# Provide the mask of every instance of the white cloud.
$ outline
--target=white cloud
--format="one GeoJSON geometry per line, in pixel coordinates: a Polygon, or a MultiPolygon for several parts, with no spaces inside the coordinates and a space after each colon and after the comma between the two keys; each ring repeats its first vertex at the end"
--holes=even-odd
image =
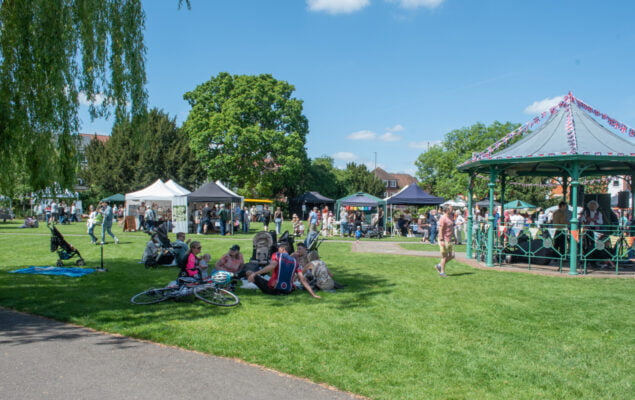
{"type": "Polygon", "coordinates": [[[354,132],[348,135],[347,138],[353,140],[373,140],[375,139],[377,135],[375,132],[367,130],[363,130],[355,132],[354,132]]]}
{"type": "Polygon", "coordinates": [[[331,157],[335,160],[352,161],[357,159],[358,158],[354,153],[348,152],[338,152],[331,155],[331,157]]]}
{"type": "Polygon", "coordinates": [[[524,113],[531,115],[538,114],[548,110],[552,107],[555,106],[563,100],[564,96],[559,96],[552,98],[546,98],[542,100],[533,103],[524,109],[524,113]]]}
{"type": "Polygon", "coordinates": [[[78,95],[78,100],[81,105],[85,105],[87,106],[92,104],[97,105],[97,106],[102,104],[106,97],[102,94],[101,93],[94,95],[93,101],[89,100],[84,92],[80,92],[78,95]]]}
{"type": "Polygon", "coordinates": [[[436,7],[443,3],[446,0],[387,0],[390,2],[397,2],[401,8],[410,9],[414,9],[424,7],[431,9],[436,7]]]}
{"type": "Polygon", "coordinates": [[[369,5],[370,1],[368,0],[306,0],[310,11],[321,12],[325,12],[331,14],[343,14],[356,12],[369,5]]]}
{"type": "Polygon", "coordinates": [[[436,140],[434,141],[428,141],[412,142],[408,143],[408,147],[411,148],[419,149],[423,149],[427,150],[429,146],[430,148],[434,146],[442,144],[440,140],[436,140]]]}
{"type": "Polygon", "coordinates": [[[392,127],[387,129],[388,132],[399,132],[404,130],[405,128],[400,124],[396,124],[396,125],[392,127]]]}
{"type": "Polygon", "coordinates": [[[398,141],[402,140],[402,136],[398,135],[395,134],[391,132],[386,132],[388,133],[385,133],[379,137],[379,140],[387,142],[391,142],[398,141]]]}

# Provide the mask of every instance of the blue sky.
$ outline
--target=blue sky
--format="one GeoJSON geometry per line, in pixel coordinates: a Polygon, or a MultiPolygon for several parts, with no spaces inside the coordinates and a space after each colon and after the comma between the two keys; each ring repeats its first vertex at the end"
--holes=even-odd
{"type": "MultiPolygon", "coordinates": [[[[550,100],[572,91],[577,97],[623,123],[635,128],[635,29],[631,26],[635,16],[635,1],[549,0],[247,0],[215,1],[191,0],[192,8],[177,10],[178,0],[145,0],[149,106],[161,108],[182,123],[190,110],[182,95],[224,70],[232,74],[270,74],[295,86],[295,97],[304,101],[304,113],[309,120],[308,157],[332,156],[339,168],[352,161],[374,167],[375,163],[390,172],[416,173],[415,160],[429,145],[440,141],[447,132],[479,122],[526,122],[549,105],[550,100]]],[[[111,121],[91,121],[84,115],[82,132],[110,133],[111,121]]]]}

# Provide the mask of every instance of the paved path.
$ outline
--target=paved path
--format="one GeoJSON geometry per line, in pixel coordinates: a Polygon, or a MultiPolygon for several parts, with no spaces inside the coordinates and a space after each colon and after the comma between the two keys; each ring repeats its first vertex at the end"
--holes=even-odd
{"type": "MultiPolygon", "coordinates": [[[[581,267],[578,270],[579,275],[568,275],[568,267],[564,267],[564,272],[560,272],[557,265],[549,265],[545,266],[537,265],[532,265],[531,269],[525,264],[505,264],[488,267],[484,264],[474,259],[468,259],[465,252],[455,252],[456,261],[474,268],[492,271],[509,271],[542,275],[556,276],[564,278],[620,278],[635,279],[635,270],[632,266],[627,268],[622,266],[618,275],[613,269],[589,269],[588,273],[584,276],[581,267]]],[[[404,255],[423,257],[429,257],[439,259],[440,255],[439,251],[417,250],[407,250],[399,245],[403,243],[408,243],[413,244],[417,242],[363,241],[353,241],[352,252],[387,254],[404,255]]],[[[451,276],[451,271],[447,274],[451,276]]]]}
{"type": "Polygon", "coordinates": [[[361,398],[300,379],[240,362],[123,337],[100,333],[80,327],[0,308],[0,398],[5,400],[54,399],[153,399],[219,399],[236,400],[255,399],[296,400],[347,400],[361,398]]]}

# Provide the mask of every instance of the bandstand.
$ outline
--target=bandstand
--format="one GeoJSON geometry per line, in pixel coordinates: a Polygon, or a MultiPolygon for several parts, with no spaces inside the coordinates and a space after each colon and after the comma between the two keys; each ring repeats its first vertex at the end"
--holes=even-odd
{"type": "MultiPolygon", "coordinates": [[[[516,237],[503,226],[495,227],[494,204],[494,190],[500,184],[500,203],[505,205],[505,186],[513,177],[524,176],[562,179],[564,200],[570,192],[570,204],[577,206],[581,179],[593,176],[625,176],[631,179],[631,210],[635,209],[635,197],[633,193],[633,177],[635,173],[635,142],[627,137],[635,137],[635,130],[599,111],[569,93],[560,103],[510,133],[480,153],[475,153],[472,158],[459,166],[459,170],[469,174],[468,205],[469,212],[468,223],[467,258],[475,258],[474,249],[483,249],[483,259],[487,266],[494,266],[495,256],[500,260],[502,249],[516,242],[516,237]],[[483,175],[488,176],[489,202],[487,222],[479,229],[475,227],[472,202],[474,180],[483,175]],[[614,131],[603,126],[597,120],[605,121],[614,131]]],[[[548,249],[560,263],[560,269],[568,263],[569,274],[577,276],[579,262],[586,268],[587,262],[595,262],[598,252],[607,252],[602,256],[619,264],[632,244],[635,234],[620,226],[613,225],[592,229],[579,223],[577,212],[573,211],[569,225],[560,229],[543,227],[542,231],[534,227],[526,227],[526,233],[531,238],[529,251],[525,250],[525,257],[536,257],[536,253],[530,249],[533,242],[535,249],[548,249]],[[567,246],[555,249],[554,242],[558,241],[558,234],[567,246]]]]}

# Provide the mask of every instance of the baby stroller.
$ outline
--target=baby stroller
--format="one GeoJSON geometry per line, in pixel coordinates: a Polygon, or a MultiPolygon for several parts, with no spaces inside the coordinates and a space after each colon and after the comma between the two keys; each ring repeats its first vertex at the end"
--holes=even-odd
{"type": "Polygon", "coordinates": [[[58,229],[52,224],[47,224],[47,226],[51,232],[50,248],[51,252],[57,252],[59,258],[56,264],[59,267],[63,267],[64,265],[63,261],[71,258],[75,256],[79,258],[75,264],[78,266],[84,266],[85,262],[80,253],[76,248],[66,241],[64,237],[58,229]]]}
{"type": "Polygon", "coordinates": [[[311,251],[313,250],[317,251],[321,243],[325,240],[324,238],[320,238],[319,232],[313,231],[309,231],[309,232],[306,237],[304,243],[307,249],[307,251],[311,251]]]}
{"type": "Polygon", "coordinates": [[[158,239],[156,257],[148,257],[145,261],[145,268],[154,268],[160,265],[170,265],[175,263],[176,254],[168,236],[167,227],[165,223],[161,223],[153,232],[148,232],[152,237],[156,237],[158,239]]]}
{"type": "Polygon", "coordinates": [[[258,270],[270,263],[272,254],[278,251],[278,245],[282,243],[287,243],[291,247],[290,252],[294,252],[294,240],[287,230],[280,237],[278,241],[274,230],[269,232],[259,232],[254,236],[253,243],[253,252],[250,260],[250,264],[255,264],[259,266],[258,270]]]}

